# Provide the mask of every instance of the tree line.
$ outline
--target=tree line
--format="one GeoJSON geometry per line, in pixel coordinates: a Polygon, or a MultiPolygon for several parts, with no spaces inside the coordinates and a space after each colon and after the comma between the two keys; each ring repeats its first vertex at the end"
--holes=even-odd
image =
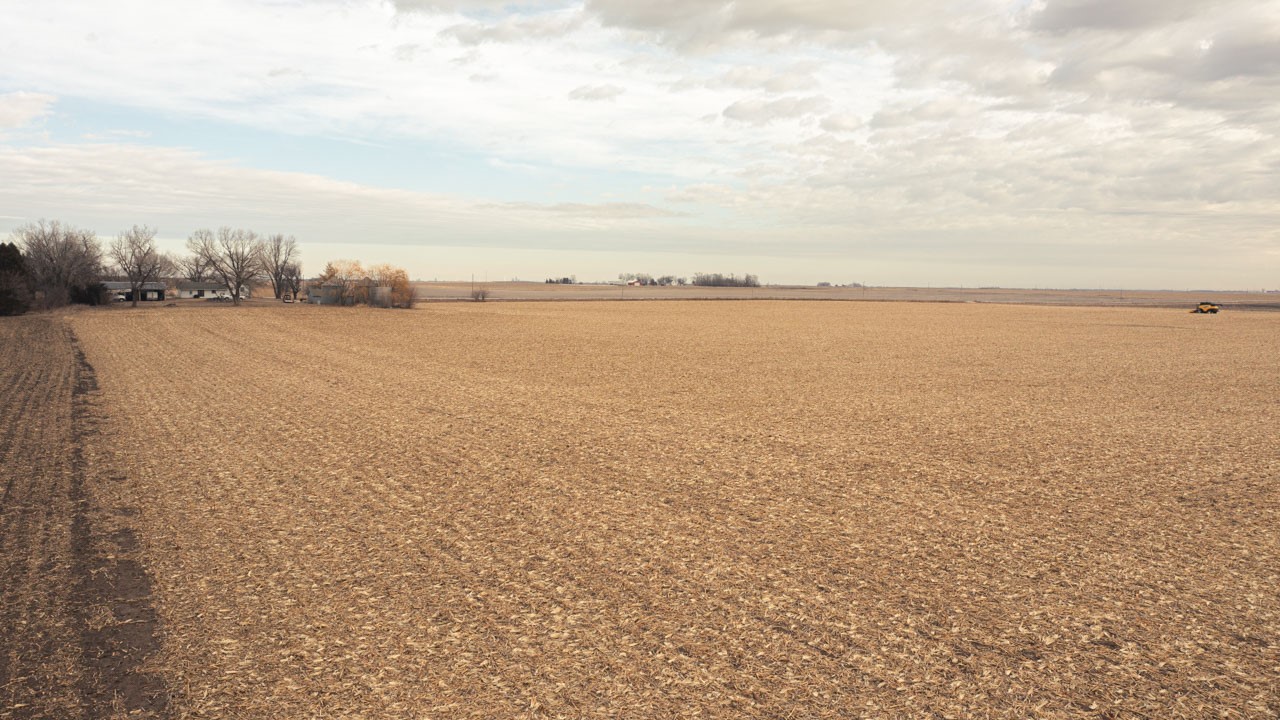
{"type": "Polygon", "coordinates": [[[188,255],[175,257],[160,251],[155,243],[157,228],[136,225],[120,233],[103,248],[94,232],[59,222],[42,220],[22,226],[12,232],[11,242],[0,243],[0,315],[20,314],[31,308],[50,309],[71,303],[100,304],[108,300],[104,281],[113,276],[125,279],[130,284],[132,303],[136,306],[144,285],[174,276],[195,282],[214,282],[225,287],[236,305],[253,282],[268,280],[277,299],[287,292],[298,295],[304,286],[297,239],[279,234],[261,236],[253,231],[223,227],[215,231],[204,229],[193,232],[187,242],[188,255]]]}
{"type": "Polygon", "coordinates": [[[671,275],[667,275],[655,277],[646,273],[620,273],[618,277],[622,282],[629,283],[635,283],[644,286],[657,286],[686,285],[688,281],[686,277],[678,277],[671,275]]]}
{"type": "Polygon", "coordinates": [[[687,278],[665,275],[656,277],[643,273],[622,273],[618,276],[621,281],[628,283],[635,283],[646,286],[663,286],[691,284],[695,286],[730,287],[760,287],[759,279],[756,275],[748,274],[740,277],[733,274],[726,275],[719,273],[695,273],[691,281],[687,278]]]}
{"type": "Polygon", "coordinates": [[[204,229],[193,232],[187,242],[188,256],[178,260],[186,279],[196,282],[212,280],[226,287],[234,304],[239,304],[243,293],[253,282],[265,279],[270,283],[275,298],[280,300],[286,292],[297,297],[302,291],[303,279],[297,243],[295,237],[276,234],[262,237],[250,230],[221,227],[216,232],[204,229]]]}
{"type": "Polygon", "coordinates": [[[695,273],[692,284],[696,286],[729,287],[760,287],[759,277],[753,274],[746,274],[740,277],[733,274],[725,275],[718,273],[695,273]]]}

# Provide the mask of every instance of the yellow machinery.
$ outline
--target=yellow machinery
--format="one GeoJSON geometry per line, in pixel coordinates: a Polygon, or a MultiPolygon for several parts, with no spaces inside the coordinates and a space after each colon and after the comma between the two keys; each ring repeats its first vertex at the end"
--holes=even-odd
{"type": "Polygon", "coordinates": [[[1215,314],[1219,312],[1220,308],[1218,304],[1210,302],[1200,302],[1195,309],[1189,312],[1196,314],[1215,314]]]}

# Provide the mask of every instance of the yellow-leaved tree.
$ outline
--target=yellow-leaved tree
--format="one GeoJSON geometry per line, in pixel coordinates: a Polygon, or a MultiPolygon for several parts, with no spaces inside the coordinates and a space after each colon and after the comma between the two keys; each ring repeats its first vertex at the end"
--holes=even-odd
{"type": "Polygon", "coordinates": [[[412,308],[414,304],[414,290],[407,273],[404,269],[387,264],[380,264],[370,268],[368,274],[373,286],[390,288],[391,298],[392,307],[412,308]]]}
{"type": "Polygon", "coordinates": [[[352,260],[337,260],[327,263],[324,269],[318,276],[315,282],[319,287],[330,286],[340,287],[341,302],[345,305],[353,305],[358,303],[367,302],[369,275],[358,261],[352,260]]]}

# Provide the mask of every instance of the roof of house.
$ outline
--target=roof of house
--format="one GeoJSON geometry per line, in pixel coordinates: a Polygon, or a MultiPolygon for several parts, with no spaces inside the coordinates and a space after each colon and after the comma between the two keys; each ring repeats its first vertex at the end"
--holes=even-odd
{"type": "MultiPolygon", "coordinates": [[[[109,290],[119,290],[132,291],[132,286],[130,282],[114,281],[105,281],[100,283],[109,290]]],[[[166,288],[165,282],[148,282],[141,285],[141,289],[146,290],[162,290],[166,288]]]]}
{"type": "Polygon", "coordinates": [[[179,281],[175,284],[179,290],[227,290],[225,284],[217,282],[193,282],[185,281],[179,281]]]}

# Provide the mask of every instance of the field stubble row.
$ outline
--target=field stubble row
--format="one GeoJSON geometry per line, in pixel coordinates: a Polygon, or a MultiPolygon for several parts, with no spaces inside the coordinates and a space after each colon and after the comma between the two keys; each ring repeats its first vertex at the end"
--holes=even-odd
{"type": "Polygon", "coordinates": [[[45,314],[0,321],[0,718],[84,718],[153,716],[164,711],[167,695],[162,678],[148,673],[145,663],[156,645],[156,613],[150,602],[149,579],[139,559],[136,535],[128,520],[137,508],[100,505],[90,490],[91,440],[97,428],[96,379],[64,317],[45,314]]]}
{"type": "Polygon", "coordinates": [[[81,673],[70,589],[74,586],[71,518],[75,513],[71,481],[71,403],[74,363],[65,327],[53,320],[5,319],[0,328],[0,471],[0,639],[0,718],[30,708],[18,716],[72,714],[79,704],[78,685],[81,673]]]}
{"type": "Polygon", "coordinates": [[[161,667],[183,716],[725,716],[884,717],[914,715],[1035,717],[1277,715],[1280,671],[1277,535],[1280,318],[1268,315],[1202,317],[1157,310],[846,304],[690,303],[429,306],[405,313],[306,307],[199,310],[164,308],[83,314],[72,321],[99,376],[108,417],[95,458],[128,481],[95,486],[105,503],[136,505],[166,634],[161,667]]]}

